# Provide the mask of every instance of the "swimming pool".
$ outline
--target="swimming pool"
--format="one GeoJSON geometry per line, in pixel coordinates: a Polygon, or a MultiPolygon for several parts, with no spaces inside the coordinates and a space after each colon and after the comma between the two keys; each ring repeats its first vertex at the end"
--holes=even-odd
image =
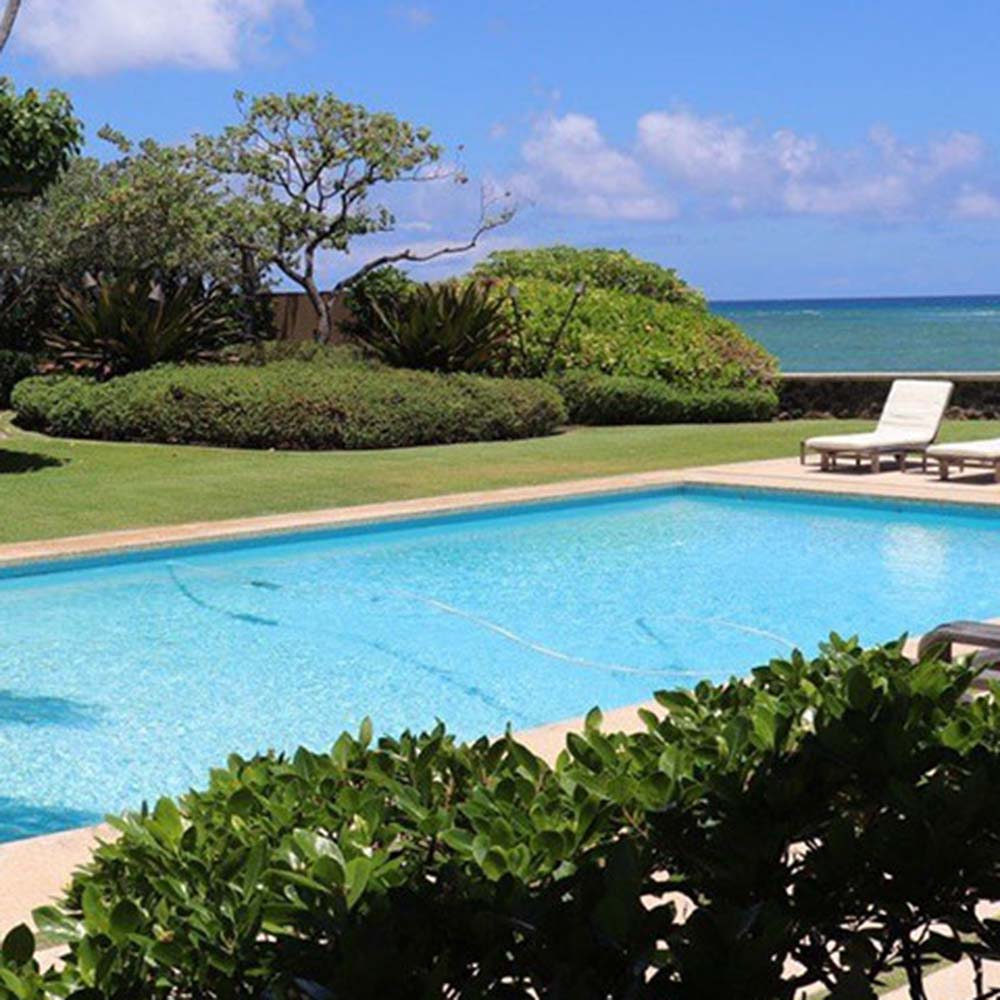
{"type": "Polygon", "coordinates": [[[520,728],[644,700],[654,690],[737,673],[797,645],[810,650],[832,629],[878,642],[952,617],[994,617],[1000,604],[992,584],[1000,561],[1000,515],[977,509],[711,489],[673,488],[400,522],[0,570],[0,756],[5,774],[0,796],[0,841],[95,822],[104,814],[204,782],[208,770],[232,752],[325,745],[370,714],[378,732],[428,726],[441,717],[463,737],[520,728]]]}

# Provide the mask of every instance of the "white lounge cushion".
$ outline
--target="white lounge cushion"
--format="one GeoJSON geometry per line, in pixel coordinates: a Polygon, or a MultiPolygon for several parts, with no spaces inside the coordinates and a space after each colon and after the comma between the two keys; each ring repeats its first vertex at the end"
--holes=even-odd
{"type": "Polygon", "coordinates": [[[927,449],[928,456],[960,459],[964,458],[989,460],[993,459],[1000,460],[1000,438],[973,441],[933,445],[927,449]]]}
{"type": "Polygon", "coordinates": [[[805,446],[818,450],[885,450],[890,451],[895,448],[903,449],[908,448],[916,449],[923,448],[927,441],[913,434],[891,434],[877,430],[876,431],[851,434],[820,436],[806,439],[805,446]]]}
{"type": "Polygon", "coordinates": [[[892,384],[878,424],[878,431],[892,431],[896,433],[916,435],[916,439],[928,444],[936,437],[954,385],[950,381],[933,380],[897,379],[892,384]]]}

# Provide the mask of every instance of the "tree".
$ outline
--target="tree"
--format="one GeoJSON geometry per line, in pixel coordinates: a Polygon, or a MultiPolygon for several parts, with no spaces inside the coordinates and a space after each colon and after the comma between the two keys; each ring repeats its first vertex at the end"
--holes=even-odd
{"type": "Polygon", "coordinates": [[[13,29],[14,22],[19,11],[21,0],[7,0],[0,18],[0,51],[2,51],[10,36],[13,29]]]}
{"type": "Polygon", "coordinates": [[[325,292],[320,289],[316,274],[318,254],[325,249],[346,253],[353,239],[394,229],[395,217],[388,207],[371,201],[375,192],[395,182],[466,181],[461,172],[436,169],[442,148],[430,141],[430,131],[399,120],[391,114],[370,112],[362,106],[341,101],[331,94],[269,95],[251,98],[237,91],[236,99],[242,120],[215,137],[197,136],[193,158],[215,172],[228,199],[230,237],[302,288],[318,313],[317,338],[325,341],[332,332],[331,307],[334,296],[374,268],[390,263],[423,261],[473,248],[484,233],[508,222],[514,211],[500,199],[482,199],[480,217],[468,241],[425,253],[404,250],[378,256],[325,292]]]}
{"type": "Polygon", "coordinates": [[[82,139],[82,125],[75,116],[69,97],[60,91],[50,91],[44,98],[32,88],[19,95],[10,80],[0,77],[0,203],[37,196],[63,172],[79,149],[82,139]]]}
{"type": "Polygon", "coordinates": [[[226,234],[228,211],[211,173],[190,163],[184,151],[147,141],[134,145],[107,128],[100,135],[115,144],[121,155],[105,163],[89,157],[76,157],[65,172],[40,198],[0,203],[0,346],[31,347],[32,336],[49,332],[54,321],[60,287],[78,288],[86,274],[124,279],[150,274],[169,284],[202,279],[230,293],[225,299],[238,307],[239,317],[248,332],[262,317],[257,314],[255,293],[261,284],[262,268],[251,256],[250,260],[226,234]]]}

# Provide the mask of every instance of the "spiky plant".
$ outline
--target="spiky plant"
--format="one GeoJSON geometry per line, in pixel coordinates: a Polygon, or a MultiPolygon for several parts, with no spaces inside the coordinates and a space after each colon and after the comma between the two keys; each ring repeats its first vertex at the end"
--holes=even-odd
{"type": "Polygon", "coordinates": [[[57,366],[103,379],[152,367],[158,363],[200,360],[210,357],[224,342],[228,323],[219,315],[217,291],[190,280],[166,287],[147,277],[103,279],[80,291],[63,288],[60,297],[67,318],[63,328],[46,336],[46,342],[57,366]]]}

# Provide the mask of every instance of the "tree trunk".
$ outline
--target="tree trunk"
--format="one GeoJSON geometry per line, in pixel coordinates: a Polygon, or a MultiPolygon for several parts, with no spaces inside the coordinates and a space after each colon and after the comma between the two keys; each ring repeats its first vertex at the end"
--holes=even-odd
{"type": "Polygon", "coordinates": [[[244,339],[250,341],[259,339],[258,321],[259,311],[259,298],[261,290],[260,274],[255,255],[252,250],[245,247],[240,250],[241,262],[241,285],[240,289],[242,300],[241,307],[244,339]]]}
{"type": "Polygon", "coordinates": [[[316,310],[318,318],[314,338],[319,343],[328,343],[332,335],[332,316],[329,303],[319,290],[315,282],[311,276],[307,276],[302,283],[311,303],[316,310]]]}
{"type": "Polygon", "coordinates": [[[7,0],[2,13],[0,16],[0,51],[2,51],[12,32],[14,21],[17,15],[21,4],[21,0],[7,0]]]}

